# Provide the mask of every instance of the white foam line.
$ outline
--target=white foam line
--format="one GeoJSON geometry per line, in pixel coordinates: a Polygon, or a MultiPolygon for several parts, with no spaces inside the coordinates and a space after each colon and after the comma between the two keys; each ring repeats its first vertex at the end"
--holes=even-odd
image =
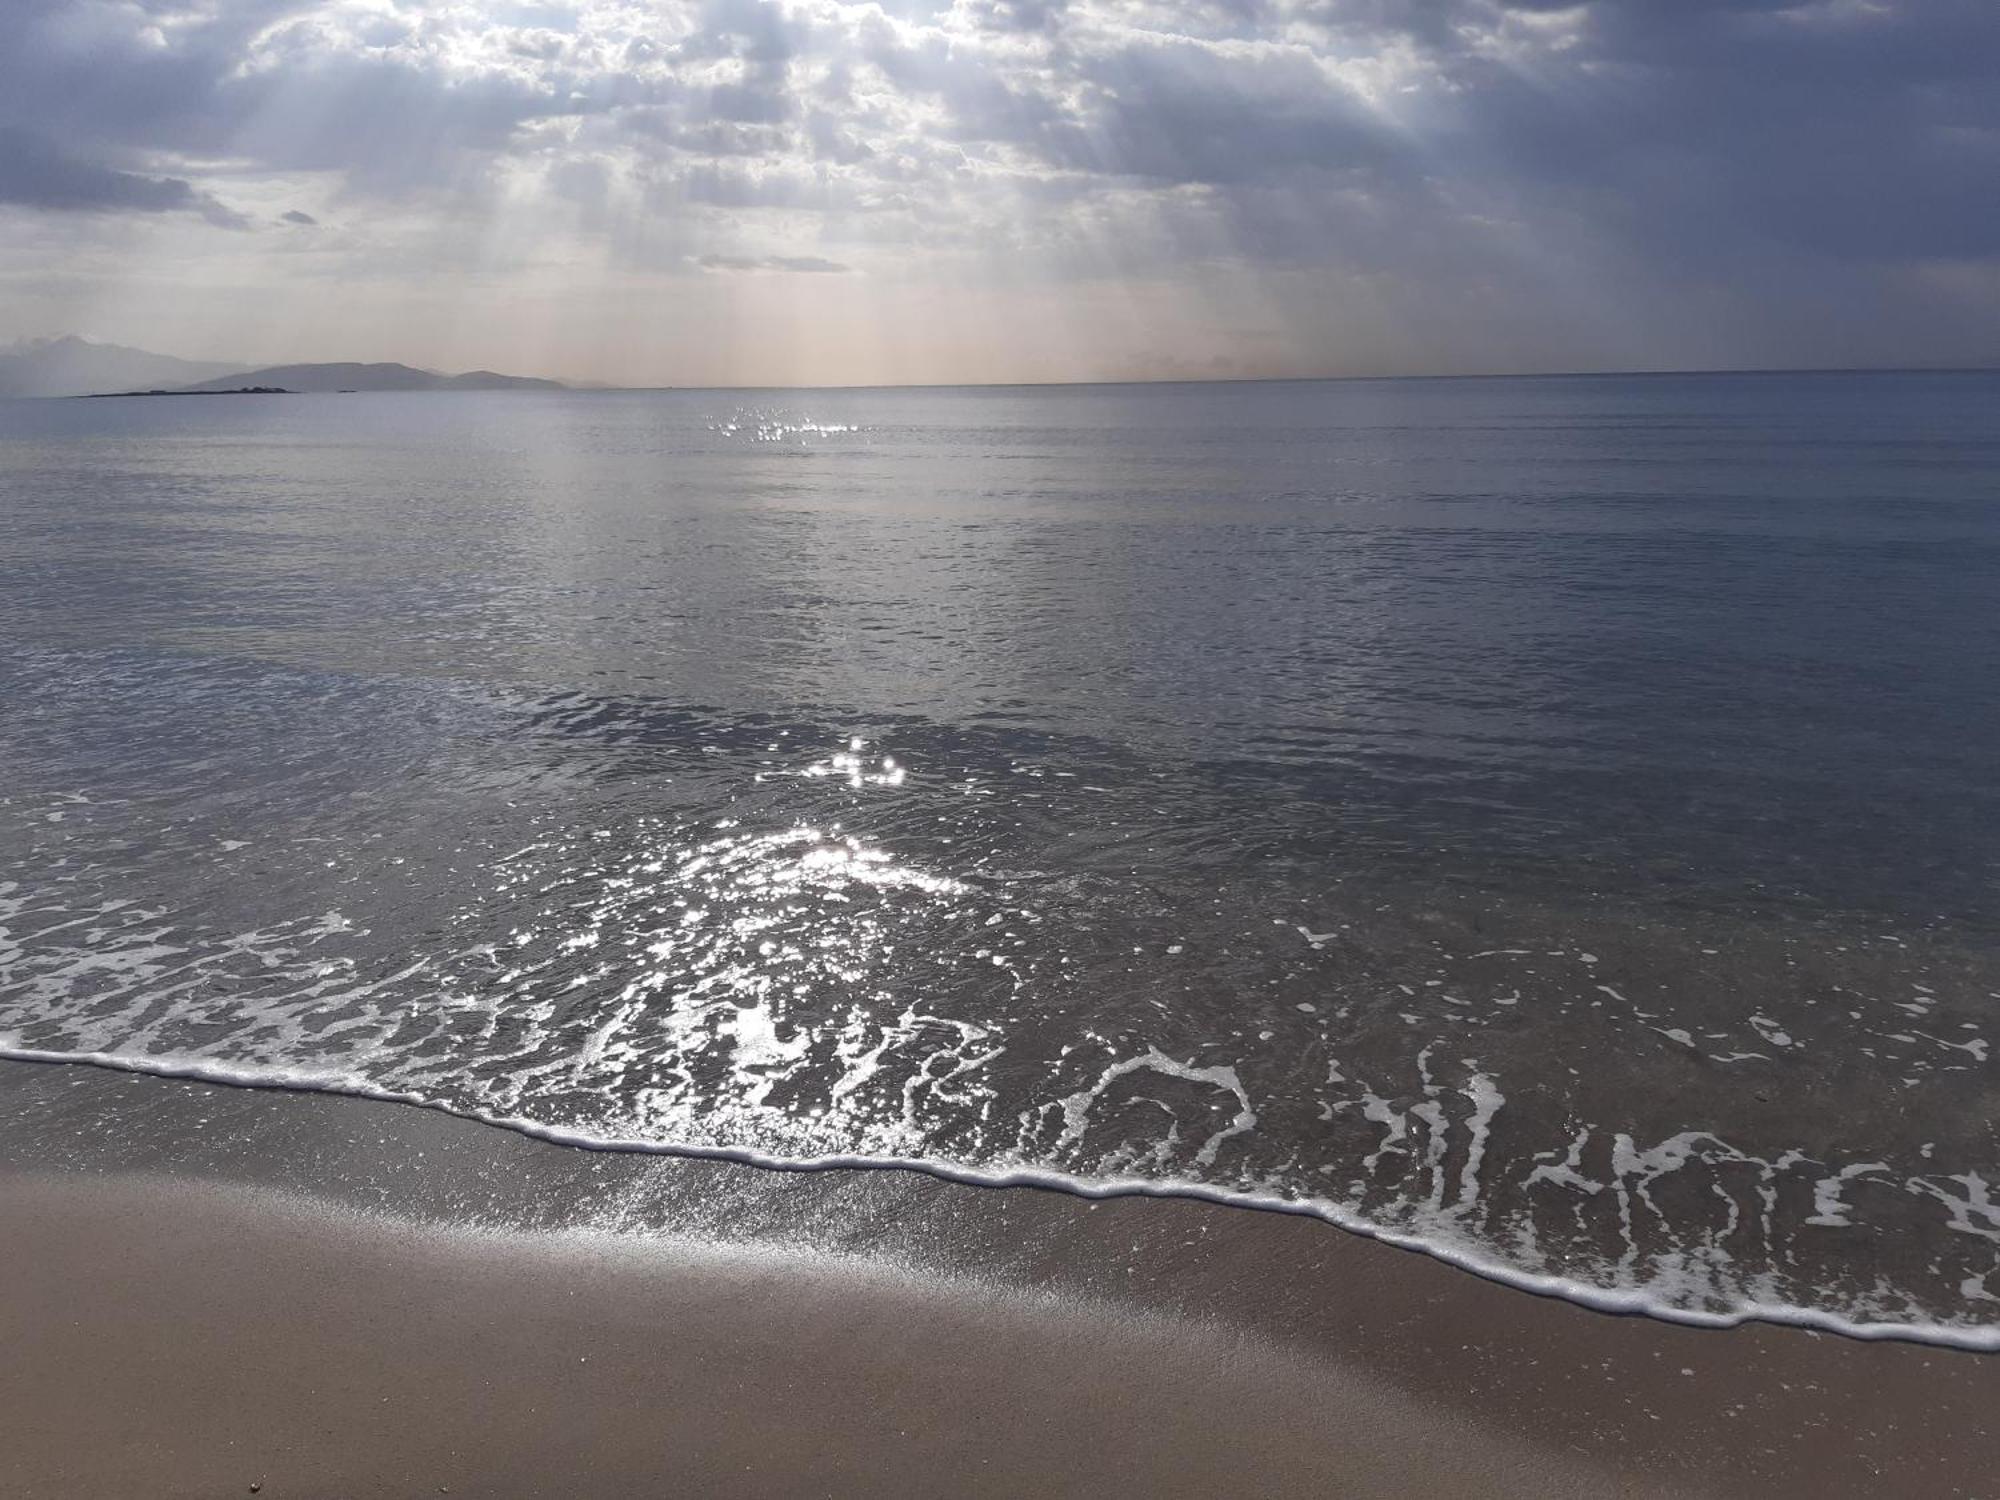
{"type": "Polygon", "coordinates": [[[332,1076],[276,1069],[253,1073],[194,1059],[122,1056],[108,1053],[46,1051],[0,1044],[0,1060],[99,1067],[109,1070],[252,1089],[343,1095],[418,1107],[560,1145],[591,1150],[725,1162],[777,1171],[902,1170],[968,1186],[1042,1189],[1093,1200],[1127,1197],[1192,1199],[1223,1206],[1317,1218],[1358,1236],[1430,1257],[1493,1282],[1612,1315],[1639,1316],[1685,1326],[1724,1329],[1759,1321],[1868,1341],[1897,1340],[1976,1352],[2000,1352],[2000,1325],[1979,1328],[1923,1323],[1856,1322],[1831,1313],[1779,1303],[1746,1303],[1728,1314],[1678,1308],[1637,1291],[1616,1291],[1508,1267],[1461,1248],[1380,1226],[1325,1201],[1279,1198],[1177,1179],[1085,1179],[1033,1168],[985,1170],[924,1159],[848,1154],[787,1158],[749,1149],[599,1137],[518,1117],[493,1116],[437,1100],[332,1076]]]}

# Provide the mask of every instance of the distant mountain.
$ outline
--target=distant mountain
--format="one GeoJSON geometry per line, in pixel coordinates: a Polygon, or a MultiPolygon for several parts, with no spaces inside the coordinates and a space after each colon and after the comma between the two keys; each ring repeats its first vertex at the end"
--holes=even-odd
{"type": "Polygon", "coordinates": [[[563,382],[545,378],[511,376],[488,371],[480,370],[442,377],[442,388],[477,390],[525,389],[540,390],[561,390],[571,388],[563,382]]]}
{"type": "Polygon", "coordinates": [[[66,336],[0,344],[0,396],[55,397],[147,391],[223,392],[250,387],[279,388],[291,392],[564,389],[562,382],[504,375],[482,370],[459,374],[442,374],[395,363],[310,363],[250,369],[240,364],[186,360],[127,347],[66,336]]]}
{"type": "Polygon", "coordinates": [[[26,340],[0,346],[0,396],[55,397],[140,388],[177,387],[225,376],[242,367],[224,363],[191,361],[118,345],[98,343],[72,336],[26,340]]]}
{"type": "Polygon", "coordinates": [[[232,373],[178,387],[189,392],[219,391],[245,386],[274,387],[293,392],[469,390],[565,390],[562,382],[478,371],[454,375],[444,375],[396,363],[315,363],[268,367],[232,373]]]}

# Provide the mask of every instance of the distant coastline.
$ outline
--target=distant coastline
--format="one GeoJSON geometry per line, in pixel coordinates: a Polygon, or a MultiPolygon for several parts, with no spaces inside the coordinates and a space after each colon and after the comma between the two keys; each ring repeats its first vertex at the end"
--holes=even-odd
{"type": "Polygon", "coordinates": [[[246,388],[267,387],[302,394],[327,394],[359,392],[477,391],[510,390],[560,391],[566,388],[559,382],[531,377],[511,376],[483,369],[450,375],[392,362],[380,363],[335,362],[270,366],[246,370],[180,387],[184,392],[225,393],[246,388]]]}
{"type": "Polygon", "coordinates": [[[286,388],[274,386],[245,386],[225,389],[158,389],[88,393],[78,399],[119,399],[137,397],[296,394],[286,388]]]}
{"type": "Polygon", "coordinates": [[[525,390],[558,391],[569,389],[562,381],[537,377],[510,375],[484,369],[450,373],[391,362],[310,362],[279,365],[193,361],[120,345],[96,343],[73,336],[0,344],[0,397],[140,396],[182,394],[323,394],[370,392],[525,390]]]}
{"type": "Polygon", "coordinates": [[[313,362],[268,366],[187,359],[67,336],[0,343],[0,398],[264,393],[315,394],[444,391],[613,391],[818,392],[888,390],[1070,390],[1226,386],[1524,381],[1651,380],[1720,377],[1747,379],[1872,376],[1933,377],[1989,376],[2000,372],[2000,364],[1835,367],[1698,369],[1694,368],[1419,371],[1359,373],[1216,373],[1112,377],[1071,380],[901,382],[819,385],[673,383],[633,386],[589,380],[567,381],[476,370],[452,374],[394,362],[313,362]]]}

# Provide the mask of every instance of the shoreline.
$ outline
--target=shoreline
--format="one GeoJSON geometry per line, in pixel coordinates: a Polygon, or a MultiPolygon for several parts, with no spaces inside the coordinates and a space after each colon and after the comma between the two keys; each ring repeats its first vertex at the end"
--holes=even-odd
{"type": "Polygon", "coordinates": [[[330,1210],[289,1195],[152,1178],[52,1179],[10,1178],[0,1248],[20,1268],[0,1314],[11,1357],[0,1395],[34,1441],[8,1458],[16,1494],[461,1495],[1180,1495],[1687,1494],[1681,1487],[1641,1483],[1400,1393],[1365,1370],[1326,1364],[1263,1341],[1046,1294],[1005,1292],[836,1257],[563,1232],[417,1232],[390,1217],[330,1210]],[[120,1415],[115,1437],[102,1433],[106,1404],[120,1415]]]}
{"type": "Polygon", "coordinates": [[[1180,1179],[1084,1179],[1033,1169],[986,1171],[922,1159],[841,1154],[798,1159],[773,1156],[750,1149],[607,1139],[519,1117],[493,1117],[414,1095],[297,1075],[260,1079],[196,1060],[158,1061],[94,1053],[74,1054],[0,1046],[0,1063],[78,1067],[161,1080],[302,1096],[325,1096],[419,1110],[564,1149],[727,1165],[774,1173],[903,1172],[977,1190],[1035,1189],[1095,1202],[1127,1198],[1191,1201],[1228,1209],[1312,1219],[1344,1234],[1431,1259],[1445,1266],[1514,1291],[1618,1317],[1638,1317],[1690,1328],[1728,1330],[1758,1323],[1868,1342],[1898,1342],[1962,1352],[2000,1354],[2000,1322],[1977,1328],[1905,1323],[1862,1323],[1808,1308],[1759,1304],[1731,1313],[1709,1313],[1663,1303],[1641,1291],[1620,1291],[1514,1269],[1482,1257],[1477,1252],[1375,1224],[1321,1200],[1292,1200],[1232,1190],[1180,1179]]]}
{"type": "Polygon", "coordinates": [[[1181,1198],[1087,1199],[1036,1187],[979,1188],[894,1170],[799,1173],[668,1157],[578,1151],[439,1113],[347,1097],[233,1088],[82,1067],[0,1063],[0,1249],[18,1271],[0,1297],[0,1334],[14,1351],[0,1390],[27,1437],[7,1461],[22,1494],[137,1493],[240,1493],[253,1482],[269,1495],[620,1493],[677,1485],[700,1494],[900,1494],[954,1493],[1583,1494],[1866,1495],[1890,1477],[1906,1493],[1978,1495],[2000,1461],[2000,1359],[1907,1343],[1868,1343],[1763,1323],[1706,1331],[1534,1297],[1304,1216],[1249,1212],[1181,1198]]]}

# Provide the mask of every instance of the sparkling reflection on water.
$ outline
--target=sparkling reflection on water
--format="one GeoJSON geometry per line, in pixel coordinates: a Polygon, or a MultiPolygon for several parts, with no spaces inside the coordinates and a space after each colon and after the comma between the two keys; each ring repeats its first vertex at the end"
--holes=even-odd
{"type": "Polygon", "coordinates": [[[675,398],[540,399],[298,405],[273,415],[90,417],[112,429],[0,431],[8,648],[0,663],[0,1039],[13,1048],[185,1063],[394,1092],[601,1140],[1190,1184],[1321,1206],[1500,1265],[1715,1312],[1754,1303],[1982,1328],[1999,1281],[1992,1128],[1991,765],[1997,525],[1976,494],[1977,424],[1952,437],[1950,402],[1765,390],[1761,431],[1800,434],[1775,472],[1731,454],[1708,387],[1487,392],[1076,397],[879,392],[720,423],[675,398]],[[1885,436],[1868,498],[1820,451],[1834,432],[1912,424],[1921,411],[1936,461],[1913,478],[1885,436]]]}

